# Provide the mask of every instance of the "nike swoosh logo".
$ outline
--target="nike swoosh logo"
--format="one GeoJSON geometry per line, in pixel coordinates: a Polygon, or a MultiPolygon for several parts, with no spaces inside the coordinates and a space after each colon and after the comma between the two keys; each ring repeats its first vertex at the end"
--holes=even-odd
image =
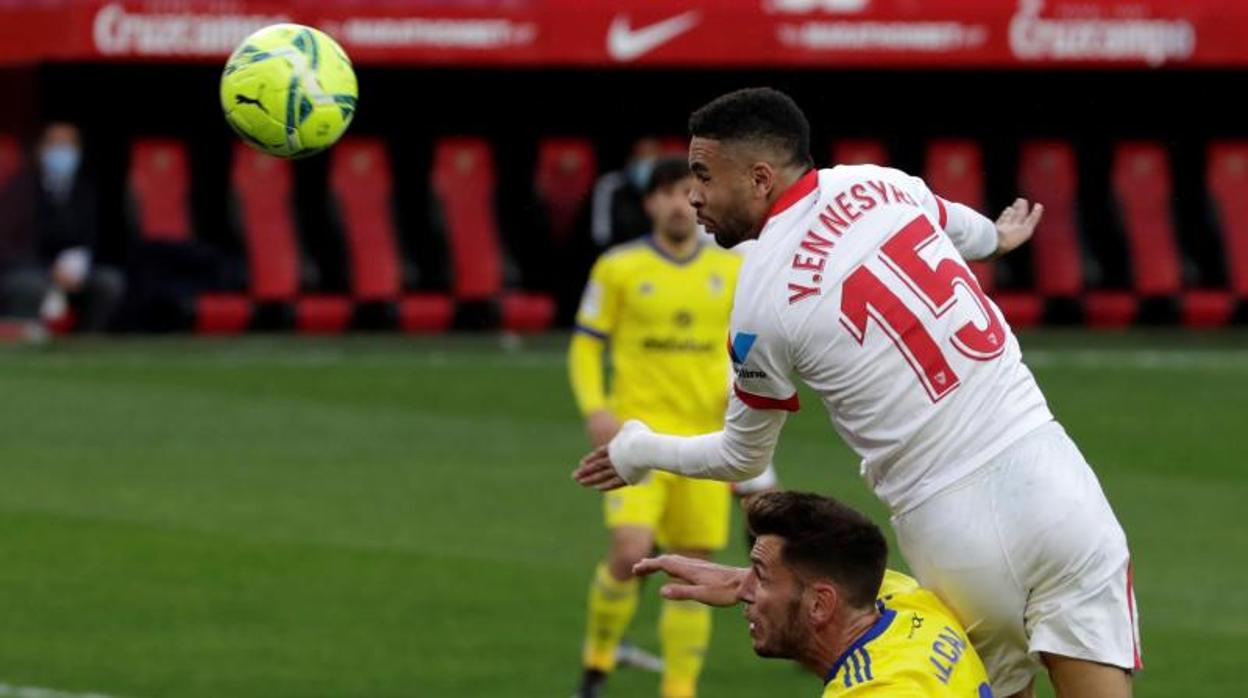
{"type": "Polygon", "coordinates": [[[607,52],[616,61],[629,61],[639,57],[670,41],[693,28],[699,20],[699,13],[695,10],[637,29],[630,28],[628,17],[624,15],[615,16],[609,28],[607,38],[607,52]]]}

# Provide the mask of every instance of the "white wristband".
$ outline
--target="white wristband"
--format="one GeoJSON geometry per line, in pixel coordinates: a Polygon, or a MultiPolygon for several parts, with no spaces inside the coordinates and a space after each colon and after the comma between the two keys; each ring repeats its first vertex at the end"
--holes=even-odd
{"type": "Polygon", "coordinates": [[[618,432],[608,445],[608,454],[618,474],[630,485],[637,484],[643,480],[656,460],[649,452],[654,449],[646,447],[652,445],[654,440],[645,438],[654,433],[645,424],[638,420],[628,420],[623,424],[618,432]]]}
{"type": "Polygon", "coordinates": [[[776,489],[779,483],[777,474],[773,464],[769,463],[766,469],[762,474],[747,480],[731,483],[733,495],[746,496],[776,489]]]}

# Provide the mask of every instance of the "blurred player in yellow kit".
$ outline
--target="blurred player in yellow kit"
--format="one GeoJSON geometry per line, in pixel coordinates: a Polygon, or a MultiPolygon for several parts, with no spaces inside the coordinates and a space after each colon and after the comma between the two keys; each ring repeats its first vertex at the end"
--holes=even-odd
{"type": "MultiPolygon", "coordinates": [[[[596,262],[582,300],[569,353],[570,381],[593,447],[607,444],[625,420],[638,419],[661,432],[691,435],[721,429],[726,402],[730,368],[725,346],[740,257],[704,240],[688,197],[693,178],[684,159],[664,159],[655,164],[643,201],[654,227],[651,236],[607,250],[596,262]],[[611,390],[605,389],[605,356],[610,352],[611,390]]],[[[596,697],[616,663],[616,651],[637,607],[639,587],[631,568],[657,545],[685,556],[706,559],[727,545],[732,491],[726,483],[656,472],[645,482],[605,494],[605,521],[611,535],[608,557],[597,566],[590,589],[581,681],[577,697],[596,697]]],[[[693,697],[710,635],[710,609],[688,601],[665,601],[659,619],[664,668],[660,694],[665,698],[693,697]]],[[[744,490],[765,489],[775,478],[770,471],[744,490]]]]}

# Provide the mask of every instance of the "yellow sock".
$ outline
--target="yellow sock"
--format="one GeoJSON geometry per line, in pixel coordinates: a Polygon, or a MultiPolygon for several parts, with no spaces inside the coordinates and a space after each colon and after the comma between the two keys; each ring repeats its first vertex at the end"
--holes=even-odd
{"type": "Polygon", "coordinates": [[[661,695],[665,698],[693,698],[696,694],[697,680],[702,668],[711,633],[711,609],[693,601],[663,601],[660,619],[660,636],[662,645],[664,664],[661,695]]]}
{"type": "Polygon", "coordinates": [[[605,564],[599,564],[595,572],[595,578],[591,584],[588,605],[588,619],[584,644],[583,663],[585,668],[611,672],[615,666],[617,648],[635,613],[639,595],[639,582],[634,578],[624,581],[616,580],[610,573],[605,564]]]}

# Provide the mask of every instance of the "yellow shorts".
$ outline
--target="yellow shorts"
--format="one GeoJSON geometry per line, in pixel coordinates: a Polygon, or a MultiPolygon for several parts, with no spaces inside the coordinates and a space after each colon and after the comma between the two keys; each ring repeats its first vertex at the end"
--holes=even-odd
{"type": "Polygon", "coordinates": [[[688,478],[661,471],[653,471],[643,483],[607,492],[604,499],[605,520],[608,530],[627,525],[644,527],[654,531],[656,543],[664,549],[683,548],[721,550],[727,546],[731,513],[731,491],[728,483],[688,478]]]}

